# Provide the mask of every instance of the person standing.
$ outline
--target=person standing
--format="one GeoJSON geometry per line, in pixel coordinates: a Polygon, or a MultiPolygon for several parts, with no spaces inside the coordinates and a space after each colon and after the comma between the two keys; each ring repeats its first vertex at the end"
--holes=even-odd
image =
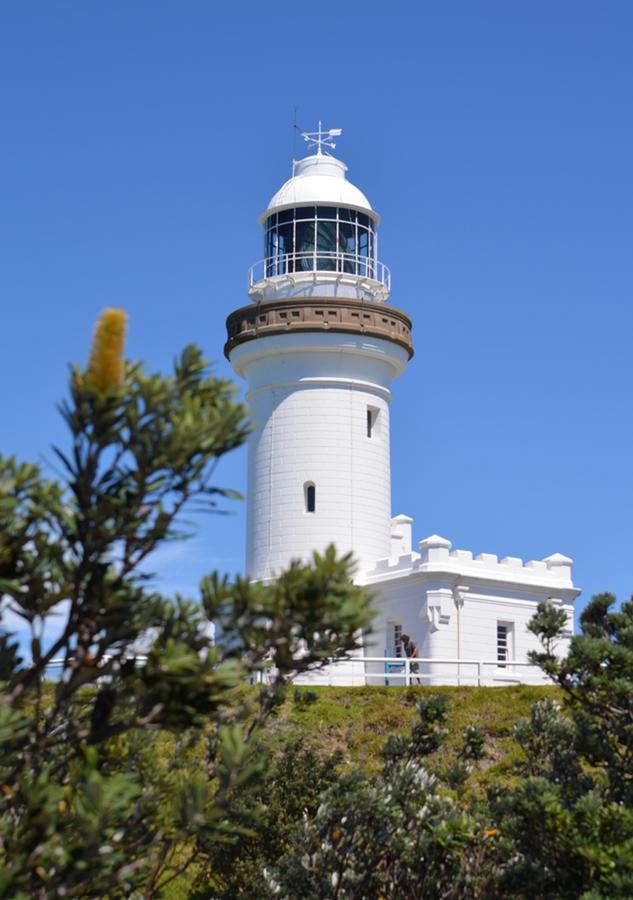
{"type": "MultiPolygon", "coordinates": [[[[407,659],[415,659],[418,655],[418,649],[416,644],[412,639],[410,635],[403,633],[401,636],[401,640],[404,653],[407,659]]],[[[421,684],[421,680],[419,676],[419,662],[411,662],[409,668],[411,676],[415,675],[418,684],[421,684]]],[[[413,682],[413,677],[411,677],[411,682],[413,682]]]]}

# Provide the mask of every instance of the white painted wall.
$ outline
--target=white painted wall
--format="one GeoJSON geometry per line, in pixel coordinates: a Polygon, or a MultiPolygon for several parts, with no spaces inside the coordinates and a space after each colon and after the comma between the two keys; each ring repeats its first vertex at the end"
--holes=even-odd
{"type": "Polygon", "coordinates": [[[254,579],[266,579],[287,566],[293,558],[306,559],[332,542],[340,553],[352,551],[359,563],[359,581],[376,560],[390,555],[391,539],[389,424],[390,381],[403,370],[408,360],[407,352],[391,341],[324,332],[263,337],[237,346],[230,356],[234,370],[248,381],[248,399],[254,429],[249,441],[247,504],[247,574],[254,579]],[[316,512],[305,512],[304,483],[313,482],[316,488],[316,512]],[[379,410],[371,438],[367,436],[367,406],[379,410]]]}
{"type": "MultiPolygon", "coordinates": [[[[419,657],[452,660],[461,659],[494,662],[497,657],[497,622],[511,623],[513,627],[513,642],[509,660],[526,662],[528,651],[541,649],[538,640],[526,629],[539,601],[547,599],[547,593],[509,591],[504,595],[503,589],[485,588],[469,590],[458,609],[455,590],[449,581],[427,581],[426,577],[412,575],[398,581],[372,586],[378,593],[379,616],[374,624],[374,633],[363,650],[366,656],[383,656],[385,649],[392,650],[387,644],[389,622],[401,622],[403,632],[409,633],[417,644],[419,657]],[[442,614],[437,618],[435,608],[442,614]]],[[[421,666],[423,684],[476,684],[478,671],[475,665],[461,665],[459,673],[454,663],[434,663],[421,666]]],[[[510,661],[506,667],[486,666],[481,670],[487,684],[492,678],[498,683],[540,680],[542,675],[537,668],[513,668],[510,661]]],[[[568,603],[564,607],[568,615],[570,635],[572,631],[573,607],[568,603]]],[[[568,638],[559,644],[558,653],[565,653],[568,642],[568,638]]],[[[371,671],[381,672],[382,665],[367,666],[371,671]]]]}

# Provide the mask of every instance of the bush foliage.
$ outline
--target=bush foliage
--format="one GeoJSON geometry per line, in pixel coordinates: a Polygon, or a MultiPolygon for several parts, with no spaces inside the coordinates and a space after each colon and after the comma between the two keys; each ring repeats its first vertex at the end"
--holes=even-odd
{"type": "MultiPolygon", "coordinates": [[[[183,536],[183,512],[210,509],[233,494],[214,483],[216,461],[246,439],[247,421],[229,383],[211,376],[196,347],[187,347],[167,378],[123,360],[125,318],[112,309],[100,320],[87,370],[72,369],[68,399],[61,409],[70,434],[69,448],[55,451],[64,473],[51,481],[35,466],[0,457],[0,593],[3,608],[22,621],[31,642],[26,662],[7,628],[0,635],[0,897],[172,897],[330,900],[336,898],[584,898],[633,896],[633,601],[617,609],[612,595],[596,596],[581,615],[581,629],[562,660],[556,653],[566,620],[554,604],[541,604],[531,626],[543,647],[533,658],[557,686],[560,701],[545,695],[514,728],[515,751],[503,773],[487,758],[494,750],[484,730],[467,721],[458,747],[451,731],[450,693],[411,688],[405,695],[418,701],[410,730],[388,734],[374,765],[358,765],[314,733],[314,742],[280,740],[276,719],[292,676],[354,651],[372,619],[370,596],[352,583],[352,562],[331,549],[308,564],[295,562],[277,580],[262,585],[213,573],[202,580],[198,598],[165,597],[151,585],[151,556],[163,543],[183,536]],[[273,654],[278,675],[257,691],[244,683],[263,670],[273,654]],[[61,660],[58,681],[46,680],[52,660],[61,660]],[[216,645],[208,636],[211,621],[222,636],[216,645]]],[[[316,724],[325,693],[294,690],[294,714],[316,724]]]]}
{"type": "Polygon", "coordinates": [[[252,742],[278,702],[289,673],[313,668],[356,648],[359,635],[370,623],[369,596],[351,583],[351,561],[329,550],[308,564],[295,563],[272,584],[262,585],[213,573],[203,580],[198,600],[160,595],[150,584],[151,554],[165,542],[180,537],[184,511],[214,509],[219,499],[234,496],[214,483],[216,461],[247,437],[245,413],[228,382],[211,377],[197,347],[186,347],[169,377],[146,373],[141,365],[122,360],[124,316],[111,309],[100,320],[86,373],[74,368],[62,414],[70,432],[70,448],[55,451],[64,473],[56,481],[45,478],[36,466],[0,457],[0,589],[4,607],[22,620],[30,635],[31,661],[22,660],[9,633],[2,634],[0,652],[0,897],[153,895],[216,843],[226,845],[249,833],[250,812],[245,798],[259,782],[262,766],[252,742]],[[279,677],[262,691],[255,706],[235,689],[259,669],[269,652],[274,653],[279,677]],[[177,743],[166,767],[151,757],[155,734],[172,734],[177,743]],[[52,660],[62,660],[58,681],[51,687],[45,679],[52,660]],[[222,643],[215,645],[209,636],[209,621],[222,631],[222,643]],[[45,638],[54,616],[59,624],[48,645],[45,638]],[[180,765],[188,753],[193,765],[180,765]]]}

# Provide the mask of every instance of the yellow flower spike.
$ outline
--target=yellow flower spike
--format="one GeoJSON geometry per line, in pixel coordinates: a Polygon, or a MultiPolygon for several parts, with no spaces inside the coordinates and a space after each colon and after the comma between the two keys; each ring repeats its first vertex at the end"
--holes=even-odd
{"type": "Polygon", "coordinates": [[[120,387],[123,379],[123,353],[126,333],[127,315],[123,309],[108,308],[103,310],[95,326],[92,345],[86,375],[86,380],[90,387],[99,391],[106,391],[120,387]]]}

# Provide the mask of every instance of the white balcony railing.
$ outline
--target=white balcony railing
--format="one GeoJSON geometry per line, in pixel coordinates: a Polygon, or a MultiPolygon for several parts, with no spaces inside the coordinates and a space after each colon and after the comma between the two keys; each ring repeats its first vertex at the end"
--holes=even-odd
{"type": "Polygon", "coordinates": [[[346,276],[361,280],[366,279],[383,286],[387,294],[391,289],[391,274],[389,268],[383,263],[372,258],[343,253],[313,252],[280,255],[260,260],[249,268],[248,277],[249,289],[267,279],[282,276],[295,276],[322,274],[335,274],[342,278],[346,276]]]}

